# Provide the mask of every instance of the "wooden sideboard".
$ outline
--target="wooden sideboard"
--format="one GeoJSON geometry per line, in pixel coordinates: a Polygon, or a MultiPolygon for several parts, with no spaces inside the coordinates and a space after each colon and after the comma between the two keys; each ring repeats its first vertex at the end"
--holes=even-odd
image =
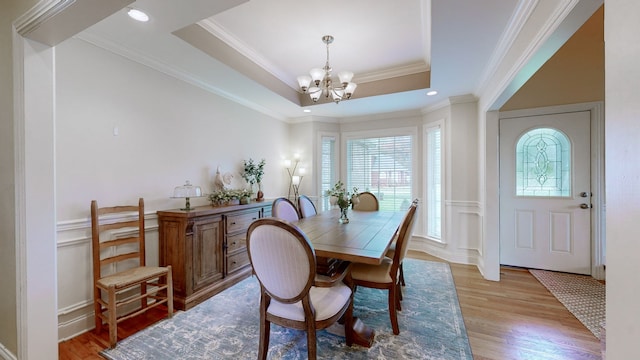
{"type": "Polygon", "coordinates": [[[259,218],[271,216],[271,201],[264,201],[247,204],[221,207],[202,206],[189,211],[177,210],[158,211],[159,235],[159,262],[161,266],[171,265],[173,274],[174,296],[174,307],[183,310],[189,309],[225,289],[248,277],[252,273],[246,249],[246,232],[251,222],[259,218]]]}

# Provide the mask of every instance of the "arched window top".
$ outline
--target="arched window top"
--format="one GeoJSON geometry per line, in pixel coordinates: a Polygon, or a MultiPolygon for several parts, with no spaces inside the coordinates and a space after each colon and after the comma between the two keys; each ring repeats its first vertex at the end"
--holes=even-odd
{"type": "Polygon", "coordinates": [[[564,197],[571,196],[571,145],[567,136],[559,130],[551,128],[538,128],[527,131],[518,139],[516,147],[516,196],[564,197]]]}

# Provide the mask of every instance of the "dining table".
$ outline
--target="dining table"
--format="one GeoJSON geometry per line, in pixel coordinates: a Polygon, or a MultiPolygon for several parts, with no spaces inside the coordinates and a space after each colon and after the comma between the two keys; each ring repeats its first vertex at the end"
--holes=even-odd
{"type": "MultiPolygon", "coordinates": [[[[377,264],[381,263],[392,241],[396,231],[405,216],[404,212],[384,211],[348,211],[349,223],[340,222],[341,213],[339,209],[331,209],[309,217],[303,218],[293,223],[305,234],[315,249],[318,274],[329,276],[345,261],[354,263],[377,264]]],[[[359,318],[354,318],[353,325],[354,342],[362,346],[371,347],[375,336],[374,330],[367,326],[359,318]]]]}

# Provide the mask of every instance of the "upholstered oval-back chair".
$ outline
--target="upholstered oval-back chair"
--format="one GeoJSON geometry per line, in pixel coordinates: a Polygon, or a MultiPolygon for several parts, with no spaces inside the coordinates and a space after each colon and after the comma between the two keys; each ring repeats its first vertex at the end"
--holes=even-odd
{"type": "Polygon", "coordinates": [[[358,202],[353,204],[353,210],[364,211],[379,211],[379,203],[377,197],[373,193],[369,192],[363,192],[358,195],[358,202]]]}
{"type": "Polygon", "coordinates": [[[272,205],[272,216],[274,217],[292,222],[296,221],[300,219],[300,215],[294,204],[288,199],[283,197],[275,199],[272,205]]]}
{"type": "Polygon", "coordinates": [[[300,195],[298,199],[298,207],[301,217],[304,218],[316,215],[317,214],[317,210],[314,204],[311,200],[310,198],[305,195],[300,195]]]}
{"type": "Polygon", "coordinates": [[[352,324],[353,296],[352,287],[342,281],[349,276],[350,264],[342,268],[341,275],[321,282],[316,279],[316,261],[314,249],[305,234],[294,225],[276,218],[265,218],[254,221],[250,226],[247,235],[247,249],[253,270],[260,284],[260,338],[258,359],[266,359],[269,345],[270,326],[272,322],[282,326],[307,331],[308,359],[316,359],[316,330],[329,327],[344,316],[346,342],[349,347],[352,343],[352,324]]]}

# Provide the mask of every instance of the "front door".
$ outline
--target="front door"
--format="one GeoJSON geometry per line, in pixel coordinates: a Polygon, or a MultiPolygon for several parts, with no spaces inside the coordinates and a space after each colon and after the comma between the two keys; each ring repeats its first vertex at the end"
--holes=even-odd
{"type": "Polygon", "coordinates": [[[591,274],[591,208],[590,169],[590,111],[500,119],[500,264],[584,274],[591,274]]]}

